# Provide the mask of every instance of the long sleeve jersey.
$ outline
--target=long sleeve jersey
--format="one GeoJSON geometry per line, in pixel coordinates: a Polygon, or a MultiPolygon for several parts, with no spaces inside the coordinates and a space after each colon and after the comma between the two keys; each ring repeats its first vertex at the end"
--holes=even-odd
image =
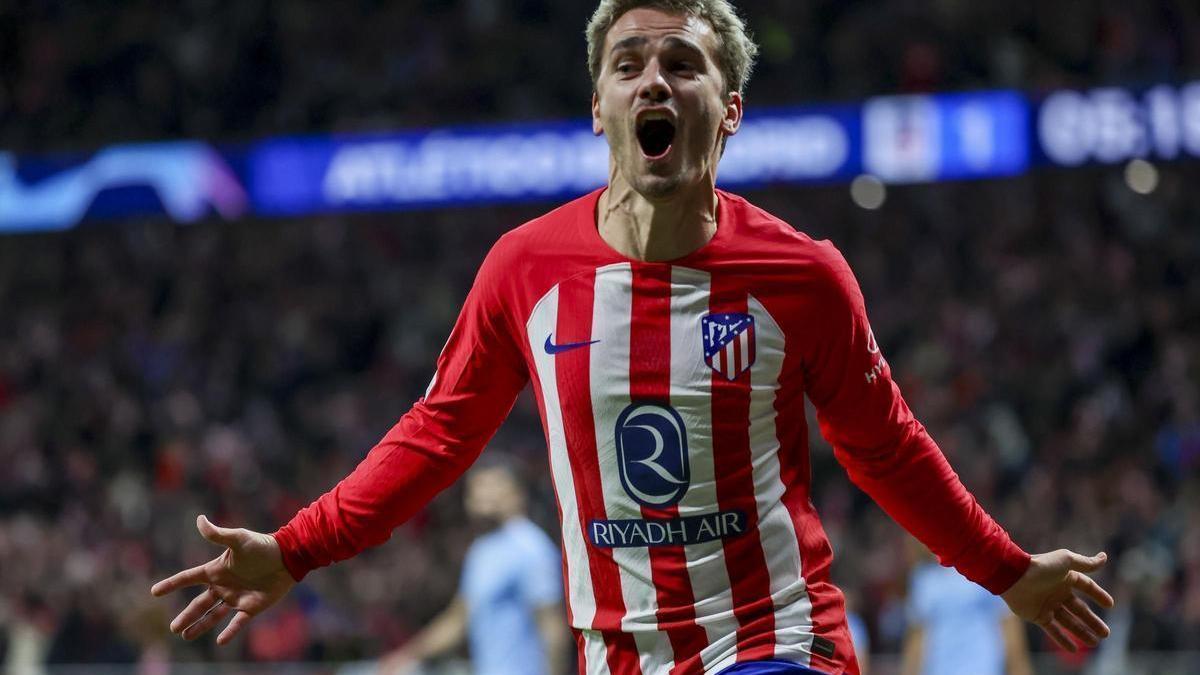
{"type": "Polygon", "coordinates": [[[1024,572],[1030,559],[977,504],[903,400],[869,325],[861,293],[847,262],[830,242],[813,240],[738,196],[718,190],[717,232],[701,249],[671,262],[633,261],[610,248],[596,231],[597,190],[505,234],[487,255],[440,358],[429,390],[350,474],[274,534],[294,578],[385,541],[393,530],[467,469],[502,422],[526,382],[532,383],[542,420],[561,526],[568,619],[576,634],[582,671],[591,674],[715,673],[738,661],[776,657],[793,660],[827,673],[857,672],[840,593],[830,582],[832,551],[812,502],[804,395],[814,403],[821,431],[853,481],[946,564],[996,594],[1008,589],[1024,572]]]}

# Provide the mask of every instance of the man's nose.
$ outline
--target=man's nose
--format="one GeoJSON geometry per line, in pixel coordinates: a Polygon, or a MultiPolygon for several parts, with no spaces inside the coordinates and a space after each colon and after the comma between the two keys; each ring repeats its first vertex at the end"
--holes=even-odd
{"type": "Polygon", "coordinates": [[[657,61],[657,59],[647,64],[643,70],[638,93],[639,98],[655,103],[660,103],[670,98],[670,88],[657,61]]]}

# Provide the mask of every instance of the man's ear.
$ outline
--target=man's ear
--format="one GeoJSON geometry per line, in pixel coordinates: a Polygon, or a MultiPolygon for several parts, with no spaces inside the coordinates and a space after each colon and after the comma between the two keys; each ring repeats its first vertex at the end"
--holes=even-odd
{"type": "Polygon", "coordinates": [[[726,136],[731,136],[737,133],[740,128],[743,117],[743,102],[741,94],[735,91],[729,93],[728,99],[725,106],[725,115],[721,124],[721,129],[726,136]]]}
{"type": "Polygon", "coordinates": [[[594,135],[598,136],[604,133],[600,116],[600,111],[598,94],[593,92],[591,109],[592,115],[592,127],[594,135]]]}

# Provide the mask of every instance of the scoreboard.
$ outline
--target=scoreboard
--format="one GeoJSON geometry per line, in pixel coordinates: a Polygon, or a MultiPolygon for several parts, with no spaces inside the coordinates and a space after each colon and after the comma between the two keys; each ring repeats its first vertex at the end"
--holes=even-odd
{"type": "Polygon", "coordinates": [[[1108,164],[1125,162],[1136,158],[1174,160],[1181,157],[1200,158],[1200,81],[1180,87],[1161,85],[1139,92],[1113,87],[1099,88],[1084,92],[1070,91],[1053,92],[1043,100],[1038,109],[1037,138],[1042,157],[1050,164],[1072,167],[1091,162],[1108,164]]]}

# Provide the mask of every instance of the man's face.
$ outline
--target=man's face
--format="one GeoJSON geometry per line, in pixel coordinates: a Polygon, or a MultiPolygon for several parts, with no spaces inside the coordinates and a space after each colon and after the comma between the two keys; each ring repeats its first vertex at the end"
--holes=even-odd
{"type": "Polygon", "coordinates": [[[681,186],[692,185],[710,174],[715,177],[722,136],[735,134],[742,118],[741,95],[728,91],[717,62],[718,39],[708,22],[693,16],[672,14],[649,8],[637,8],[620,16],[606,35],[592,108],[594,131],[606,135],[617,171],[641,194],[650,200],[671,197],[681,186]]]}
{"type": "Polygon", "coordinates": [[[505,470],[497,468],[476,469],[467,475],[465,497],[465,506],[469,516],[489,526],[498,525],[510,517],[519,513],[523,507],[522,493],[515,481],[505,470]]]}

